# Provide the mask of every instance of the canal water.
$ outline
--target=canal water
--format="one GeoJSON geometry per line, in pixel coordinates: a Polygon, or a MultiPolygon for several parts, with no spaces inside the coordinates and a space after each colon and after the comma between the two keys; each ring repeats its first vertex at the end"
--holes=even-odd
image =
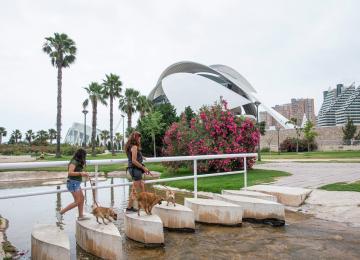
{"type": "MultiPolygon", "coordinates": [[[[243,223],[242,227],[226,227],[214,225],[196,224],[196,233],[179,233],[165,230],[165,246],[161,248],[149,248],[141,244],[125,238],[123,222],[123,210],[126,206],[129,192],[129,186],[110,189],[103,189],[99,191],[99,203],[104,206],[112,206],[121,214],[115,224],[119,229],[123,239],[123,250],[125,259],[360,259],[360,229],[351,227],[344,224],[320,220],[308,215],[298,213],[286,212],[286,218],[287,224],[283,227],[273,227],[261,224],[243,223]]],[[[56,224],[55,211],[73,201],[70,193],[62,193],[22,198],[0,200],[0,215],[9,220],[9,227],[6,233],[9,241],[25,255],[18,259],[29,259],[30,255],[32,227],[36,224],[56,224]]],[[[71,244],[71,259],[97,259],[76,246],[75,235],[75,221],[77,214],[77,210],[72,210],[64,216],[64,230],[69,235],[71,244]]],[[[0,185],[0,195],[50,190],[55,190],[57,185],[44,185],[40,182],[0,185]]],[[[100,184],[123,183],[128,180],[120,178],[110,178],[100,184]]],[[[183,204],[184,197],[192,195],[184,193],[176,193],[177,202],[183,204]]],[[[86,195],[88,209],[92,203],[92,192],[87,190],[86,195]]],[[[63,183],[59,188],[66,188],[63,183]]]]}

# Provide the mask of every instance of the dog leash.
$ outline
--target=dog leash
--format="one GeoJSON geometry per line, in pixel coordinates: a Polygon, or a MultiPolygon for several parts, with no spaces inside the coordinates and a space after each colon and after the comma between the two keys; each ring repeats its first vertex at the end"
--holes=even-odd
{"type": "Polygon", "coordinates": [[[99,207],[99,205],[96,200],[95,191],[96,190],[92,187],[95,186],[92,184],[94,184],[91,179],[90,176],[88,177],[92,190],[93,200],[97,207],[99,207]]]}

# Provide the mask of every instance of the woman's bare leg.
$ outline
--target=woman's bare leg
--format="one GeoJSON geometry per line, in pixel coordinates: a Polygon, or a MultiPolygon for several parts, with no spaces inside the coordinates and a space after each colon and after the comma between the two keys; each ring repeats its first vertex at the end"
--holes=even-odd
{"type": "Polygon", "coordinates": [[[78,207],[79,217],[83,217],[84,216],[83,212],[84,204],[84,196],[81,190],[80,190],[75,193],[78,193],[78,207]]]}
{"type": "Polygon", "coordinates": [[[60,214],[62,215],[66,213],[68,211],[78,206],[78,202],[76,193],[78,192],[71,192],[72,195],[74,199],[74,202],[69,204],[69,205],[64,208],[65,209],[60,210],[60,214]]]}

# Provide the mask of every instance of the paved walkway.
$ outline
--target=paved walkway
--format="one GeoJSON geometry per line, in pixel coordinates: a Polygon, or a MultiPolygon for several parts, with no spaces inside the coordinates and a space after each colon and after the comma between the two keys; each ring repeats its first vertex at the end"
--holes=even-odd
{"type": "Polygon", "coordinates": [[[288,162],[278,162],[274,163],[268,163],[254,166],[258,169],[276,170],[285,171],[290,173],[293,175],[286,177],[282,177],[273,184],[284,186],[300,187],[309,188],[315,188],[320,187],[324,185],[339,182],[350,182],[360,180],[360,163],[310,163],[288,162]]]}

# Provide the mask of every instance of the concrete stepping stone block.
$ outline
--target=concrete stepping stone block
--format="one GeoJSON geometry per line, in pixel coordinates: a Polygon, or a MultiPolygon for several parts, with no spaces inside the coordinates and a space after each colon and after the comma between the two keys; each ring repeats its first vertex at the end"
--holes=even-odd
{"type": "Polygon", "coordinates": [[[243,208],[235,204],[223,201],[211,199],[187,198],[185,198],[185,206],[193,210],[195,216],[195,220],[199,222],[226,225],[242,225],[243,208]]]}
{"type": "Polygon", "coordinates": [[[285,224],[285,210],[283,205],[279,203],[272,201],[242,196],[234,195],[225,195],[215,194],[214,199],[225,201],[231,203],[236,204],[242,207],[244,211],[243,214],[243,219],[266,220],[280,220],[282,224],[285,224]]]}
{"type": "Polygon", "coordinates": [[[152,213],[159,216],[163,223],[163,226],[167,228],[172,229],[187,231],[195,231],[195,218],[194,213],[191,209],[180,204],[176,204],[176,206],[169,202],[169,206],[165,205],[168,203],[164,202],[160,205],[157,205],[153,208],[152,213]]]}
{"type": "Polygon", "coordinates": [[[259,192],[243,190],[222,190],[222,194],[225,195],[232,195],[241,196],[250,197],[254,198],[267,200],[277,202],[277,198],[275,196],[268,194],[259,192]]]}
{"type": "Polygon", "coordinates": [[[155,215],[156,214],[151,215],[147,215],[145,212],[141,211],[140,217],[136,212],[132,213],[126,213],[124,217],[125,233],[127,237],[133,240],[146,244],[154,246],[162,246],[164,243],[164,239],[163,224],[159,216],[155,215]]]}
{"type": "Polygon", "coordinates": [[[101,224],[97,223],[95,217],[91,216],[89,220],[76,221],[76,239],[77,243],[83,250],[101,258],[106,259],[122,259],[122,241],[121,236],[117,227],[112,223],[110,223],[106,220],[107,225],[103,224],[101,219],[101,224]]]}
{"type": "Polygon", "coordinates": [[[255,185],[247,188],[247,190],[261,192],[272,195],[277,197],[278,202],[283,204],[287,206],[292,206],[297,207],[304,203],[305,200],[311,192],[312,190],[308,189],[293,187],[280,186],[270,185],[255,185]]]}
{"type": "Polygon", "coordinates": [[[45,224],[38,224],[33,227],[31,235],[31,259],[44,260],[70,259],[70,242],[68,237],[65,232],[55,225],[45,224]]]}

